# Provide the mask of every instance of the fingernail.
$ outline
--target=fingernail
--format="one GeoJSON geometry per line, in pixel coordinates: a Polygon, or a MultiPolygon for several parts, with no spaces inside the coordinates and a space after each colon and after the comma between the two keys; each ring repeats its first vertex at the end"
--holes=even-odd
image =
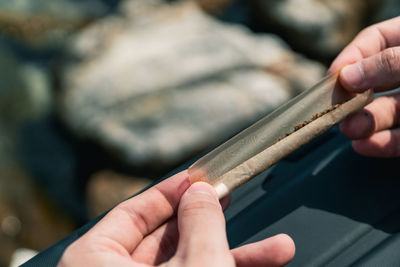
{"type": "Polygon", "coordinates": [[[197,194],[201,194],[208,195],[218,200],[217,194],[216,193],[214,189],[211,185],[204,182],[197,182],[190,186],[186,192],[186,194],[192,195],[197,194]]]}
{"type": "Polygon", "coordinates": [[[364,76],[361,67],[360,63],[353,63],[355,64],[348,65],[343,68],[340,73],[340,79],[344,85],[349,87],[351,89],[357,89],[361,87],[364,81],[364,76]]]}

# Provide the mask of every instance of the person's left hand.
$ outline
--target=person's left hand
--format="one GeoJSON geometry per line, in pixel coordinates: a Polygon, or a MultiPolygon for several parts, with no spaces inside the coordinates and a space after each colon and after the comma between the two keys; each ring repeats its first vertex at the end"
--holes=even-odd
{"type": "MultiPolygon", "coordinates": [[[[359,93],[371,88],[376,92],[389,91],[400,87],[400,16],[392,19],[370,26],[359,33],[356,37],[338,56],[332,64],[329,70],[332,73],[341,70],[339,78],[340,84],[350,92],[359,93]]],[[[364,108],[349,117],[341,123],[340,128],[344,135],[353,140],[352,145],[355,151],[362,155],[372,157],[400,157],[400,93],[396,92],[389,95],[379,97],[364,108]]]]}
{"type": "Polygon", "coordinates": [[[190,186],[187,170],[156,185],[143,193],[120,204],[109,212],[102,220],[83,236],[66,249],[59,264],[60,267],[99,266],[151,266],[155,265],[196,266],[279,266],[286,264],[293,258],[295,249],[292,239],[286,235],[282,234],[254,243],[230,250],[227,241],[224,216],[215,191],[209,184],[199,182],[190,186]]]}

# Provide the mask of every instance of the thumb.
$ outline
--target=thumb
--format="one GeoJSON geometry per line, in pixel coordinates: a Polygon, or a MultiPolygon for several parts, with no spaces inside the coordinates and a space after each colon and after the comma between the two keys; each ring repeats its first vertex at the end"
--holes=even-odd
{"type": "Polygon", "coordinates": [[[230,253],[225,230],[225,222],[221,206],[216,193],[212,186],[203,182],[197,182],[192,185],[183,195],[180,201],[178,212],[178,228],[180,236],[176,256],[180,258],[188,266],[229,266],[229,263],[234,264],[233,257],[230,253]]]}
{"type": "Polygon", "coordinates": [[[343,87],[352,92],[361,92],[370,88],[373,88],[377,91],[383,91],[397,88],[400,84],[400,47],[393,47],[384,50],[379,53],[364,59],[356,63],[344,67],[341,71],[339,79],[343,87]]]}

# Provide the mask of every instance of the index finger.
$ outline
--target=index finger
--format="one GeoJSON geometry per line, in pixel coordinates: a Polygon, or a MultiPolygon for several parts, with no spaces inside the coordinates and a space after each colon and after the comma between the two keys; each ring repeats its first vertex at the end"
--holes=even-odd
{"type": "Polygon", "coordinates": [[[356,37],[338,56],[333,62],[328,72],[332,73],[337,71],[344,66],[350,64],[357,62],[364,58],[371,56],[387,48],[400,45],[400,16],[371,26],[370,26],[359,33],[356,37]]]}
{"type": "Polygon", "coordinates": [[[174,214],[176,210],[182,195],[190,185],[189,178],[187,171],[183,171],[167,179],[147,190],[141,194],[123,202],[113,209],[95,226],[81,238],[80,242],[89,242],[91,247],[96,246],[103,248],[113,248],[122,246],[126,250],[125,253],[132,253],[135,248],[143,239],[147,235],[153,231],[174,214]],[[91,242],[93,238],[97,242],[91,242]]]}

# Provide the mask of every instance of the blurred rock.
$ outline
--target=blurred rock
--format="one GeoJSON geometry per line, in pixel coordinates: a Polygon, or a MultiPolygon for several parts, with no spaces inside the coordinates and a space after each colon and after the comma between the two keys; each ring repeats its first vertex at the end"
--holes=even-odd
{"type": "Polygon", "coordinates": [[[8,121],[9,127],[18,125],[18,123],[28,119],[35,119],[48,113],[52,105],[52,93],[50,87],[50,78],[47,69],[41,67],[31,63],[26,63],[19,60],[11,49],[4,43],[0,41],[0,70],[0,103],[1,119],[8,121]]]}
{"type": "Polygon", "coordinates": [[[0,1],[0,33],[4,34],[16,40],[28,43],[38,48],[47,48],[61,45],[67,34],[85,25],[94,19],[102,15],[106,12],[106,8],[100,0],[83,0],[79,1],[59,0],[14,0],[12,1],[0,1]]]}
{"type": "Polygon", "coordinates": [[[133,177],[127,176],[110,171],[105,170],[95,174],[91,177],[87,186],[87,199],[89,212],[93,219],[112,208],[117,204],[130,197],[141,190],[152,182],[150,179],[133,177]]]}
{"type": "Polygon", "coordinates": [[[9,159],[11,164],[17,163],[28,173],[30,178],[41,184],[58,203],[70,212],[82,218],[86,212],[82,198],[78,202],[77,189],[77,160],[76,144],[72,143],[65,131],[52,115],[54,100],[49,71],[45,67],[31,62],[27,63],[20,60],[9,46],[0,41],[0,97],[0,158],[6,166],[9,159]]]}
{"type": "Polygon", "coordinates": [[[352,1],[342,0],[333,1],[325,0],[255,0],[250,2],[262,30],[275,32],[284,37],[295,50],[302,52],[313,58],[316,58],[327,62],[332,59],[364,28],[370,24],[398,16],[400,9],[400,3],[395,0],[356,0],[352,1]]]}
{"type": "Polygon", "coordinates": [[[364,25],[368,5],[366,1],[358,0],[352,1],[342,0],[334,1],[324,0],[320,1],[312,0],[257,0],[251,2],[258,17],[259,21],[263,23],[266,30],[271,30],[280,34],[288,40],[293,47],[314,57],[325,59],[329,59],[337,54],[360,30],[364,25]]]}
{"type": "Polygon", "coordinates": [[[27,64],[23,64],[18,71],[19,78],[23,84],[23,88],[21,94],[25,96],[25,103],[19,103],[26,106],[28,115],[30,119],[37,118],[41,117],[49,113],[52,108],[53,104],[53,94],[50,83],[50,75],[48,69],[39,66],[31,63],[27,64]]]}
{"type": "Polygon", "coordinates": [[[152,170],[164,170],[219,142],[275,108],[280,104],[315,83],[325,73],[323,67],[291,52],[280,39],[272,35],[254,35],[242,26],[224,24],[216,21],[205,15],[192,4],[179,4],[159,9],[154,16],[146,15],[146,19],[136,20],[129,17],[127,12],[124,17],[113,16],[104,19],[79,33],[71,44],[68,54],[71,59],[63,71],[63,93],[61,97],[61,113],[69,126],[77,135],[96,141],[129,165],[139,167],[150,166],[152,170]]]}

